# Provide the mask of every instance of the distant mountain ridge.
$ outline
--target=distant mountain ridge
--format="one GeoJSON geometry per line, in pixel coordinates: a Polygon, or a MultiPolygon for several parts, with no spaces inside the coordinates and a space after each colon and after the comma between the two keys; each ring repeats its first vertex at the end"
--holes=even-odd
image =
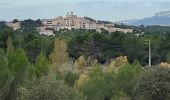
{"type": "Polygon", "coordinates": [[[148,25],[157,25],[166,26],[170,26],[170,11],[162,11],[164,12],[159,12],[154,15],[153,17],[149,17],[147,18],[141,19],[127,20],[118,22],[118,23],[122,23],[130,25],[135,25],[136,26],[143,25],[147,26],[148,25]]]}

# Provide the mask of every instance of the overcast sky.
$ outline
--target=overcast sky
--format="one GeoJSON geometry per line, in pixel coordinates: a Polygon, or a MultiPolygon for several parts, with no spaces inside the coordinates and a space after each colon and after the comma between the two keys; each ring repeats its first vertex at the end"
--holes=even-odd
{"type": "Polygon", "coordinates": [[[59,16],[65,16],[67,12],[72,11],[76,14],[80,16],[87,16],[100,20],[104,20],[117,21],[131,19],[139,19],[141,18],[153,16],[156,12],[170,10],[170,0],[0,0],[0,20],[11,20],[16,18],[19,19],[24,19],[33,18],[31,19],[53,18],[59,16]]]}

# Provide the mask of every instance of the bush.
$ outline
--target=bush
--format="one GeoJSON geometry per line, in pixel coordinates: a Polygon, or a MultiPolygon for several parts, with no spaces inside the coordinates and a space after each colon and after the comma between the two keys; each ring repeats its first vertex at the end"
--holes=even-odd
{"type": "Polygon", "coordinates": [[[62,81],[53,79],[50,78],[52,77],[41,77],[43,78],[34,81],[30,83],[25,87],[27,88],[21,87],[20,86],[19,90],[23,97],[19,97],[23,99],[20,100],[82,100],[82,98],[79,94],[78,91],[73,88],[72,88],[67,85],[62,81]]]}
{"type": "Polygon", "coordinates": [[[142,71],[142,69],[140,65],[136,64],[132,64],[132,65],[128,63],[124,64],[117,70],[117,71],[115,75],[115,85],[114,85],[117,92],[120,93],[118,92],[122,91],[126,94],[130,96],[132,95],[132,90],[134,86],[136,83],[136,79],[141,75],[142,71]]]}
{"type": "Polygon", "coordinates": [[[68,85],[73,87],[75,83],[75,81],[79,79],[79,75],[76,74],[72,72],[67,72],[64,79],[67,83],[68,85]]]}
{"type": "Polygon", "coordinates": [[[138,100],[170,100],[170,70],[169,68],[157,67],[154,67],[146,69],[144,74],[143,74],[141,78],[140,77],[135,87],[133,92],[135,96],[135,99],[138,100]]]}
{"type": "Polygon", "coordinates": [[[101,68],[97,66],[98,67],[96,67],[89,73],[87,74],[89,75],[81,75],[77,85],[80,90],[86,98],[88,100],[110,100],[112,96],[114,89],[112,88],[113,78],[111,74],[110,73],[106,74],[103,73],[101,68]]]}
{"type": "Polygon", "coordinates": [[[116,91],[117,95],[119,95],[119,93],[123,92],[123,94],[125,94],[130,97],[131,97],[132,93],[132,88],[133,90],[134,86],[136,83],[137,78],[141,75],[143,70],[142,70],[141,66],[137,63],[129,64],[130,63],[126,63],[119,67],[118,69],[115,73],[114,85],[114,87],[116,91]]]}

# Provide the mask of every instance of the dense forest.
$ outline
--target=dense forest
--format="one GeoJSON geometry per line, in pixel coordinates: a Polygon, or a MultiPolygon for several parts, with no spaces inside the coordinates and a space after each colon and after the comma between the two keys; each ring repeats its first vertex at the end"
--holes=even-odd
{"type": "Polygon", "coordinates": [[[36,21],[29,19],[21,22],[21,29],[15,30],[6,26],[4,22],[0,22],[0,95],[0,100],[169,100],[170,96],[169,92],[170,88],[170,35],[169,27],[155,26],[142,26],[137,27],[133,26],[117,25],[117,27],[130,27],[134,29],[134,33],[124,33],[118,32],[110,33],[106,31],[99,33],[94,30],[62,30],[55,32],[55,36],[50,36],[40,35],[36,30],[37,26],[41,25],[41,21],[36,19],[36,21]],[[148,67],[148,41],[151,40],[152,63],[152,67],[148,67]],[[141,35],[136,35],[141,33],[141,35]]]}

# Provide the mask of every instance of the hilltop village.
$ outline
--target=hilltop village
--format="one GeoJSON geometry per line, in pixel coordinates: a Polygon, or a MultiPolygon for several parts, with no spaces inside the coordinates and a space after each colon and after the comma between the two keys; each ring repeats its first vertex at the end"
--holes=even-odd
{"type": "MultiPolygon", "coordinates": [[[[53,19],[43,19],[41,20],[42,24],[42,25],[37,27],[38,32],[41,34],[47,35],[50,36],[48,35],[53,35],[54,31],[59,31],[63,29],[71,30],[74,29],[79,29],[92,30],[96,30],[97,32],[101,32],[102,29],[103,31],[103,29],[109,32],[113,32],[117,31],[125,33],[132,33],[133,31],[133,29],[129,29],[117,28],[115,27],[113,22],[97,21],[92,19],[88,17],[79,17],[72,12],[68,13],[67,13],[65,17],[61,16],[58,17],[53,19]]],[[[20,26],[20,22],[12,23],[14,22],[9,22],[5,24],[10,27],[11,27],[15,30],[19,29],[21,25],[20,26]]]]}

